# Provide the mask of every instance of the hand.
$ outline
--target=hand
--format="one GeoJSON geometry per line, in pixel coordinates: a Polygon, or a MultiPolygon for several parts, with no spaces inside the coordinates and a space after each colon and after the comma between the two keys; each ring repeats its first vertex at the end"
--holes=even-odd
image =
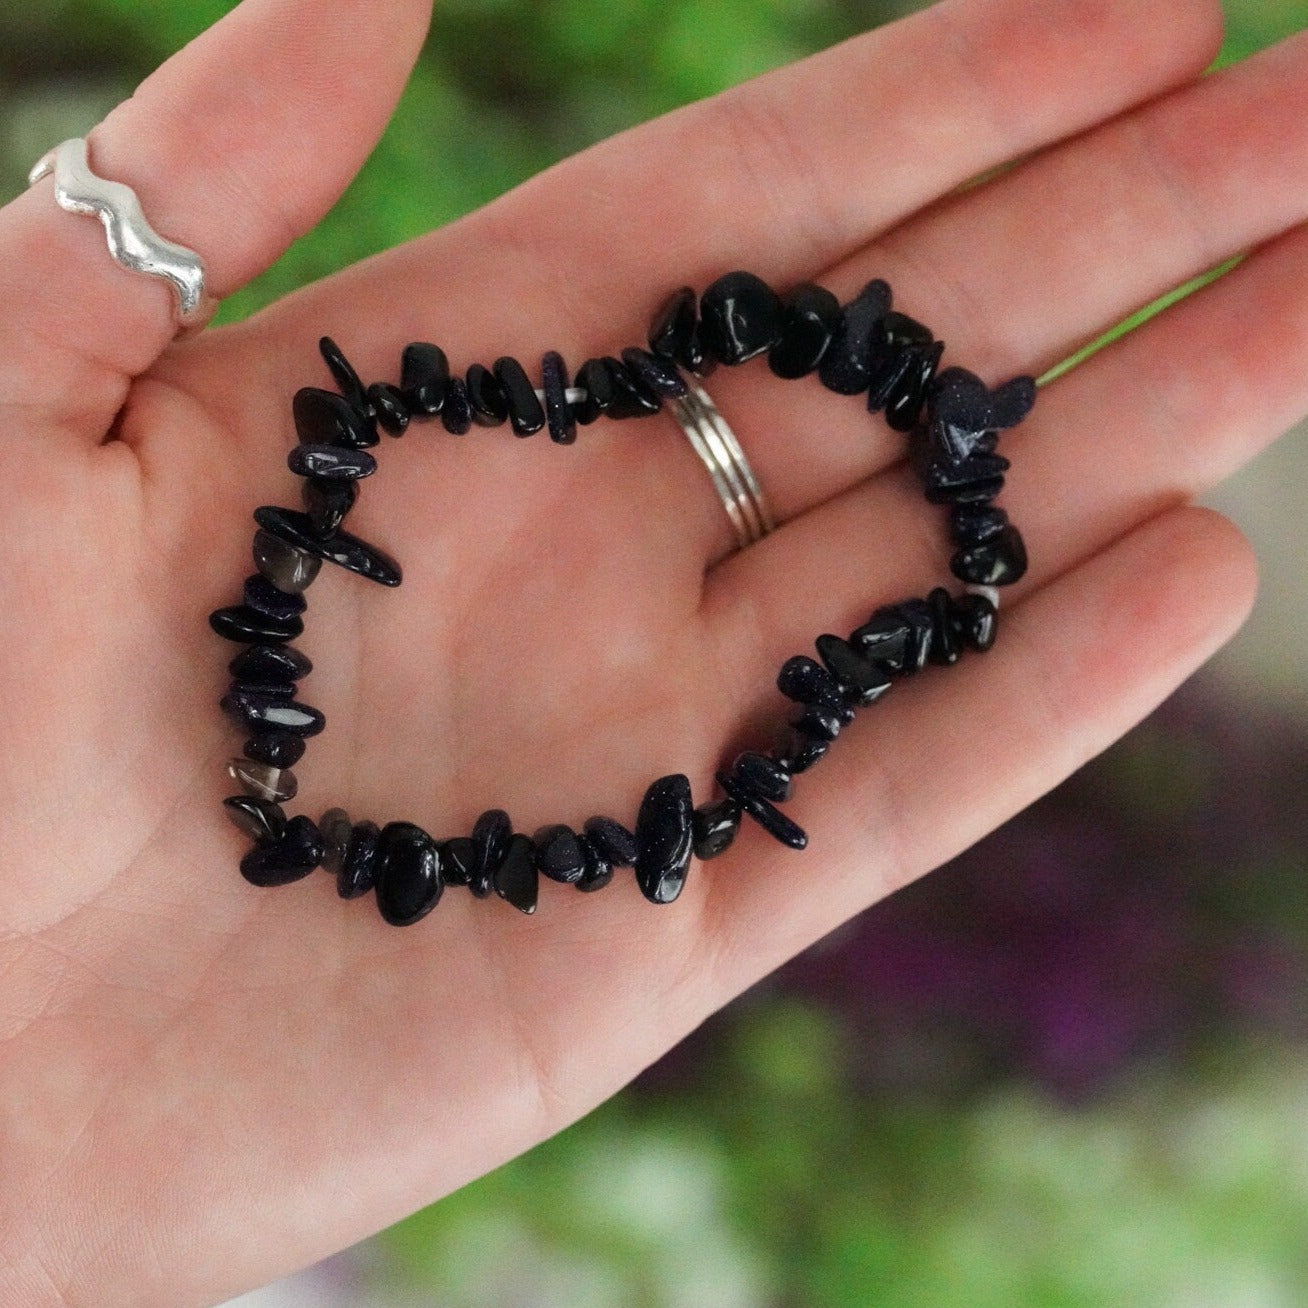
{"type": "MultiPolygon", "coordinates": [[[[167,288],[113,266],[97,225],[58,212],[46,182],[0,211],[0,371],[10,475],[0,553],[7,713],[1,804],[0,1300],[25,1304],[198,1304],[229,1296],[344,1247],[526,1149],[607,1097],[733,995],[848,917],[958,852],[1061,780],[1143,717],[1236,630],[1253,601],[1255,562],[1230,524],[1187,503],[1255,454],[1308,409],[1308,201],[1303,190],[1308,43],[1302,38],[1198,83],[1220,42],[1219,5],[1198,0],[945,0],[945,4],[598,145],[449,227],[304,289],[251,320],[174,346],[167,288]],[[812,836],[802,855],[749,828],[666,909],[645,903],[629,876],[593,897],[548,884],[534,918],[454,890],[414,929],[396,931],[319,875],[279,891],[253,889],[236,870],[247,843],[224,820],[225,764],[241,738],[216,708],[233,651],[207,627],[209,610],[237,600],[258,503],[292,503],[290,396],[326,381],[315,341],[331,333],[368,379],[393,378],[405,342],[440,341],[458,365],[559,348],[570,364],[639,341],[665,293],[744,265],[780,287],[814,278],[846,298],[875,275],[989,382],[1046,369],[1164,290],[1254,246],[1241,267],[1045,388],[1034,416],[1003,443],[1015,466],[1002,501],[1026,535],[1033,569],[1006,597],[996,649],[904,684],[852,726],[787,809],[812,836]],[[967,180],[1028,154],[1034,157],[978,189],[967,180]]],[[[733,747],[766,742],[782,708],[772,684],[783,659],[948,576],[946,530],[900,462],[902,439],[814,382],[780,383],[756,362],[710,382],[785,525],[739,554],[706,471],[670,420],[594,425],[567,449],[497,431],[450,437],[436,423],[385,445],[350,526],[405,564],[398,593],[330,570],[312,588],[305,697],[327,713],[290,811],[418,821],[442,837],[503,805],[521,830],[606,812],[628,822],[652,777],[685,770],[700,800],[733,747]]],[[[396,0],[382,25],[365,1],[247,0],[94,129],[91,156],[100,174],[135,185],[156,228],[205,254],[216,294],[230,295],[319,219],[373,148],[426,28],[423,0],[396,0]]]]}

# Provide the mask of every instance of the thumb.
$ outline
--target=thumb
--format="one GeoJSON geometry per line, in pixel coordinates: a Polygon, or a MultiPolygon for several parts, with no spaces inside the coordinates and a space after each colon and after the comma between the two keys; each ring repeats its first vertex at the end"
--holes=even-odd
{"type": "MultiPolygon", "coordinates": [[[[420,49],[430,16],[430,0],[392,0],[381,14],[375,0],[247,0],[163,65],[88,135],[91,168],[102,177],[134,187],[148,221],[162,237],[195,250],[205,261],[208,293],[221,298],[246,285],[319,221],[345,190],[385,129],[420,49]]],[[[7,309],[0,326],[0,402],[94,443],[101,439],[124,401],[131,379],[147,369],[175,336],[174,294],[167,282],[122,269],[110,256],[101,224],[58,208],[46,178],[0,210],[0,297],[7,309]]]]}

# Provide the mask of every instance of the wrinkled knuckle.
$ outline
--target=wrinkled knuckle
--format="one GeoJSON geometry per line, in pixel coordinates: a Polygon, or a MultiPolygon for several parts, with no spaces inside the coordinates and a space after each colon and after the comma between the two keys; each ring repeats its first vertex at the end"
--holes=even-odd
{"type": "Polygon", "coordinates": [[[759,81],[734,88],[718,97],[717,110],[723,133],[721,152],[742,181],[741,191],[752,203],[774,210],[778,221],[794,233],[793,244],[816,252],[830,243],[830,234],[846,225],[837,209],[824,169],[808,136],[800,129],[785,100],[759,81]]]}

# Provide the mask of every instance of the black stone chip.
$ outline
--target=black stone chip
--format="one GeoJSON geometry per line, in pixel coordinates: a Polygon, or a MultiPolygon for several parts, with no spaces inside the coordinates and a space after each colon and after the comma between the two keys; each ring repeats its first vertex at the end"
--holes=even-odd
{"type": "Polygon", "coordinates": [[[337,875],[337,894],[344,899],[354,899],[364,895],[374,888],[377,878],[380,828],[371,820],[353,824],[341,869],[337,875]]]}
{"type": "Polygon", "coordinates": [[[505,389],[509,407],[509,416],[513,431],[518,437],[527,437],[541,430],[546,424],[546,416],[544,408],[527,373],[518,360],[510,356],[503,356],[497,360],[494,366],[495,375],[505,389]]]}
{"type": "Polygon", "coordinates": [[[434,416],[442,411],[450,378],[450,370],[447,356],[441,347],[427,342],[416,342],[407,345],[403,351],[401,369],[401,391],[407,406],[414,416],[434,416]]]}
{"type": "Polygon", "coordinates": [[[380,382],[369,385],[367,394],[380,426],[391,436],[401,436],[407,431],[412,415],[403,392],[389,383],[380,382]]]}
{"type": "Polygon", "coordinates": [[[795,850],[802,850],[807,847],[808,838],[804,831],[770,802],[756,794],[727,774],[718,773],[716,779],[726,794],[740,805],[741,809],[753,819],[778,841],[795,850]]]}
{"type": "Polygon", "coordinates": [[[576,441],[576,422],[567,398],[567,369],[562,356],[556,351],[547,351],[542,358],[542,387],[545,398],[546,420],[551,440],[559,444],[570,444],[576,441]]]}
{"type": "Polygon", "coordinates": [[[337,393],[306,386],[295,393],[292,403],[292,413],[298,438],[302,443],[336,445],[352,449],[361,449],[376,445],[380,438],[371,419],[337,393]]]}
{"type": "Polygon", "coordinates": [[[410,822],[391,822],[382,828],[378,841],[376,882],[375,887],[378,908],[384,920],[395,926],[412,925],[428,914],[438,903],[444,889],[439,846],[425,830],[410,822]]]}
{"type": "Polygon", "coordinates": [[[844,314],[835,295],[825,288],[812,283],[800,283],[782,298],[781,336],[769,351],[768,365],[776,376],[786,379],[798,379],[816,371],[841,328],[844,314]]]}
{"type": "Polygon", "coordinates": [[[494,890],[500,897],[523,913],[530,914],[535,912],[538,900],[539,874],[535,866],[533,845],[529,837],[516,832],[509,839],[503,860],[494,874],[494,890]]]}
{"type": "Polygon", "coordinates": [[[867,284],[843,309],[840,327],[821,359],[818,371],[820,381],[828,389],[840,394],[855,395],[867,390],[872,376],[870,352],[874,331],[891,310],[891,293],[889,285],[881,279],[875,279],[867,284]]]}
{"type": "Polygon", "coordinates": [[[700,317],[699,334],[707,352],[722,363],[735,366],[769,350],[780,339],[782,324],[782,303],[775,291],[756,275],[743,271],[734,271],[718,279],[707,288],[700,298],[699,307],[700,317]]]}
{"type": "Polygon", "coordinates": [[[658,779],[649,786],[641,802],[635,829],[637,852],[635,871],[638,884],[645,897],[654,903],[665,904],[674,901],[682,891],[690,865],[693,848],[692,818],[693,806],[689,779],[684,774],[672,774],[658,779]]]}
{"type": "Polygon", "coordinates": [[[308,516],[293,510],[274,506],[261,506],[254,511],[255,520],[266,532],[312,555],[387,586],[398,586],[402,579],[400,565],[379,549],[344,531],[339,531],[328,541],[317,535],[308,516]]]}
{"type": "Polygon", "coordinates": [[[480,426],[492,428],[502,425],[508,419],[509,409],[507,393],[502,384],[489,369],[479,363],[473,363],[467,370],[465,385],[474,420],[480,426]]]}

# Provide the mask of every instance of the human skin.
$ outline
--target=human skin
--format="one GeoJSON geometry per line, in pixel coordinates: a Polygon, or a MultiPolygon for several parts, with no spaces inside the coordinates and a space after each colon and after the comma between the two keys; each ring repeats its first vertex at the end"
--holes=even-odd
{"type": "MultiPolygon", "coordinates": [[[[169,290],[112,264],[97,224],[56,210],[47,180],[0,211],[0,394],[10,471],[0,552],[6,735],[0,770],[0,1304],[173,1307],[221,1300],[341,1249],[498,1165],[586,1113],[738,992],[852,915],[970,845],[1125,733],[1234,633],[1252,605],[1257,567],[1236,529],[1192,503],[1308,411],[1308,42],[1302,36],[1200,82],[1222,39],[1220,6],[1197,0],[946,0],[936,7],[597,145],[458,222],[302,290],[247,321],[173,344],[169,290]],[[1155,295],[1247,249],[1239,268],[1043,389],[1035,414],[1002,444],[1015,465],[1002,500],[1026,535],[1033,567],[1005,597],[996,649],[901,685],[851,727],[787,809],[812,837],[800,855],[748,827],[722,859],[695,869],[674,907],[651,907],[628,876],[593,897],[548,884],[533,918],[453,892],[415,928],[396,931],[319,875],[279,891],[254,889],[235,870],[245,845],[220,808],[238,736],[216,708],[231,651],[204,619],[237,596],[258,503],[292,503],[290,395],[325,380],[315,341],[332,333],[367,378],[391,377],[406,341],[442,341],[458,364],[559,348],[571,363],[642,339],[649,313],[671,288],[746,266],[780,287],[815,278],[846,298],[874,275],[988,382],[1045,370],[1155,295]],[[1020,164],[976,188],[964,183],[1019,157],[1020,164]]],[[[338,573],[316,582],[305,648],[316,664],[305,690],[330,723],[305,760],[296,811],[411,820],[448,835],[500,804],[521,830],[602,811],[629,820],[650,778],[680,769],[703,798],[723,757],[767,738],[783,707],[772,682],[783,659],[948,576],[947,533],[900,458],[904,443],[850,400],[754,366],[716,373],[709,388],[737,431],[784,525],[739,554],[711,481],[670,418],[586,428],[574,446],[426,427],[388,445],[350,523],[405,564],[396,593],[338,573]]],[[[91,159],[101,174],[134,185],[159,231],[204,253],[218,296],[245,284],[321,218],[377,142],[428,26],[426,0],[393,0],[383,24],[366,0],[246,0],[96,126],[91,159]]]]}

